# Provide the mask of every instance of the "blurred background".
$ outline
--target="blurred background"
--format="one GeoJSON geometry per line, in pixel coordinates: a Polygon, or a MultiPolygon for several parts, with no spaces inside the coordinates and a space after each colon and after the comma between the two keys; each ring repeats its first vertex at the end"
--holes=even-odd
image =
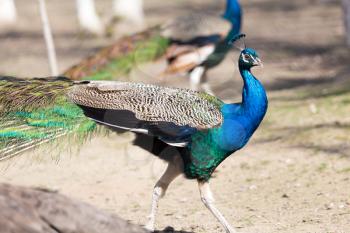
{"type": "MultiPolygon", "coordinates": [[[[220,166],[212,184],[216,193],[218,205],[231,223],[243,232],[315,232],[344,233],[350,230],[350,51],[346,41],[346,35],[344,10],[348,0],[245,0],[241,2],[243,9],[243,32],[247,34],[246,45],[257,50],[264,64],[264,68],[254,70],[254,74],[266,87],[269,97],[269,110],[262,125],[246,148],[230,157],[220,166]]],[[[133,135],[113,135],[97,138],[85,144],[77,155],[64,154],[59,157],[36,158],[30,161],[24,156],[2,166],[0,181],[10,183],[54,189],[114,213],[137,224],[142,224],[146,221],[153,185],[165,165],[129,143],[133,135]]],[[[47,0],[47,9],[56,48],[60,73],[105,46],[112,44],[118,38],[194,10],[221,10],[221,1],[203,0],[178,0],[174,1],[144,0],[145,23],[130,27],[128,23],[114,24],[108,27],[107,36],[94,36],[87,32],[79,25],[74,0],[47,0]]],[[[18,18],[15,24],[2,25],[0,32],[0,74],[25,77],[44,76],[50,75],[46,49],[37,1],[16,0],[18,18]]],[[[158,223],[160,230],[171,224],[177,231],[197,232],[223,232],[219,225],[203,207],[198,197],[196,186],[180,177],[171,186],[165,200],[161,202],[158,223]]],[[[242,82],[236,67],[239,52],[232,50],[223,63],[208,72],[208,80],[215,94],[226,101],[240,101],[242,82]]],[[[97,12],[104,24],[108,23],[113,15],[111,0],[97,0],[96,5],[97,12]]],[[[171,77],[162,81],[162,85],[185,87],[189,84],[185,77],[171,77]]],[[[157,82],[149,72],[135,72],[131,76],[131,81],[157,82]]]]}

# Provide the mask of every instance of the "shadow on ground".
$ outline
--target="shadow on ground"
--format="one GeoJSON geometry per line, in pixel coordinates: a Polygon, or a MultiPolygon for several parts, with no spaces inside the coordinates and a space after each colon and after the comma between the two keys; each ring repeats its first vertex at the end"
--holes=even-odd
{"type": "Polygon", "coordinates": [[[160,231],[155,231],[155,233],[193,233],[195,232],[183,231],[178,231],[173,228],[174,227],[169,226],[160,231]]]}
{"type": "Polygon", "coordinates": [[[318,152],[322,152],[329,155],[335,155],[340,156],[345,158],[349,158],[349,152],[350,146],[345,145],[343,144],[339,144],[332,146],[327,146],[310,144],[307,144],[303,145],[298,145],[295,147],[301,149],[306,150],[310,150],[316,153],[318,152]]]}

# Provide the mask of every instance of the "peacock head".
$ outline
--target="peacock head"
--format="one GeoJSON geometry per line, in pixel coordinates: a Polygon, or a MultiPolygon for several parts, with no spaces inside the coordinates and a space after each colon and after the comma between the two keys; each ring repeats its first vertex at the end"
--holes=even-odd
{"type": "Polygon", "coordinates": [[[241,51],[240,53],[239,62],[239,66],[240,68],[249,69],[252,67],[257,66],[263,66],[258,54],[255,50],[251,48],[247,48],[245,42],[244,42],[245,34],[240,34],[235,36],[229,41],[230,46],[231,45],[232,45],[241,51]],[[243,46],[239,46],[236,44],[240,42],[242,42],[243,44],[243,46]]]}
{"type": "Polygon", "coordinates": [[[241,51],[239,59],[239,65],[240,67],[250,69],[251,67],[258,66],[263,66],[263,65],[259,57],[259,56],[255,50],[251,48],[246,48],[241,51]]]}

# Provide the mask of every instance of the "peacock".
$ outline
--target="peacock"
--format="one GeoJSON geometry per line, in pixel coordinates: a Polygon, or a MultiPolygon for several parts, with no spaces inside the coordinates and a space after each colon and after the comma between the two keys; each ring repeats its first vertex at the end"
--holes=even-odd
{"type": "MultiPolygon", "coordinates": [[[[212,174],[218,165],[230,155],[245,146],[263,119],[267,110],[268,102],[264,87],[254,76],[251,71],[251,67],[263,65],[255,49],[243,47],[240,52],[238,63],[239,69],[244,83],[241,103],[225,103],[218,98],[204,92],[200,92],[187,89],[164,87],[148,84],[114,81],[73,81],[65,77],[22,79],[11,77],[0,77],[0,160],[5,160],[46,143],[61,141],[65,138],[82,140],[96,133],[97,125],[101,125],[116,131],[132,131],[136,136],[133,143],[168,162],[168,167],[155,186],[152,197],[151,213],[146,228],[153,231],[159,199],[163,197],[169,185],[178,175],[183,174],[189,179],[194,179],[198,181],[201,199],[205,205],[225,228],[226,232],[232,233],[236,231],[228,223],[220,212],[215,206],[209,183],[212,174]]],[[[237,36],[233,40],[238,40],[243,36],[237,36]]],[[[70,145],[74,142],[69,139],[70,145]]]]}
{"type": "Polygon", "coordinates": [[[241,27],[242,10],[238,0],[226,0],[226,8],[222,18],[216,15],[211,14],[203,10],[199,13],[194,12],[188,15],[182,15],[162,25],[155,26],[144,31],[133,35],[123,37],[112,45],[103,49],[99,52],[67,70],[64,75],[76,80],[83,78],[87,80],[102,80],[111,79],[128,74],[135,66],[148,61],[154,61],[163,57],[167,62],[167,66],[161,76],[175,74],[189,74],[191,83],[191,88],[197,90],[201,87],[208,92],[212,92],[209,86],[206,82],[206,71],[216,66],[222,62],[232,46],[227,42],[234,36],[239,34],[241,27]]]}

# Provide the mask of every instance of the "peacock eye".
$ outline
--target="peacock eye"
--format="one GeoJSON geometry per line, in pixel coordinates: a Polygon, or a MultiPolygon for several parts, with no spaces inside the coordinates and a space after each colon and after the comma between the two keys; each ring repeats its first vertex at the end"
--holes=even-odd
{"type": "Polygon", "coordinates": [[[245,54],[244,57],[244,59],[248,61],[250,58],[251,57],[247,54],[245,54]]]}

